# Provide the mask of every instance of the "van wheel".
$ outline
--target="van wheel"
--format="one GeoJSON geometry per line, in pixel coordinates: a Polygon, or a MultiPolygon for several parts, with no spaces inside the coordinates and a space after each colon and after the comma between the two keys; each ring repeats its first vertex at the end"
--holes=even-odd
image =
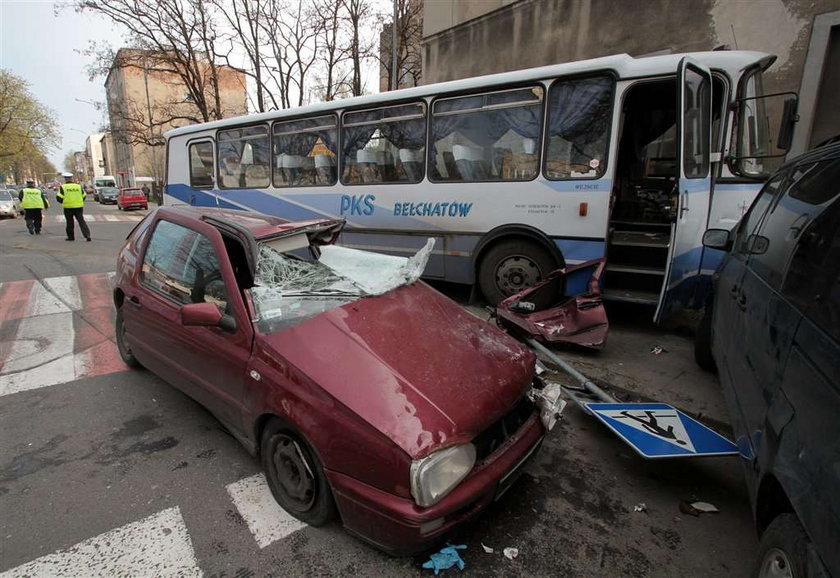
{"type": "Polygon", "coordinates": [[[716,366],[712,351],[711,333],[712,305],[707,305],[705,309],[704,314],[698,326],[694,342],[694,354],[695,360],[699,367],[708,372],[716,373],[716,366]]]}
{"type": "Polygon", "coordinates": [[[123,321],[122,313],[119,309],[116,315],[115,330],[116,342],[121,359],[131,368],[138,368],[142,367],[139,362],[133,354],[131,349],[126,340],[126,333],[123,321]]]}
{"type": "Polygon", "coordinates": [[[537,283],[558,267],[557,261],[546,248],[534,242],[520,239],[511,239],[499,243],[490,248],[480,262],[478,273],[479,286],[485,298],[490,305],[497,305],[500,301],[537,283]]]}
{"type": "Polygon", "coordinates": [[[811,575],[808,560],[808,553],[811,543],[800,523],[794,514],[786,513],[775,518],[766,529],[762,535],[759,546],[758,565],[754,574],[758,578],[804,578],[811,575]]]}
{"type": "Polygon", "coordinates": [[[313,526],[322,526],[337,517],[337,509],[328,483],[320,462],[315,453],[300,434],[277,419],[267,425],[262,436],[260,450],[262,464],[270,490],[281,507],[294,517],[313,526]]]}

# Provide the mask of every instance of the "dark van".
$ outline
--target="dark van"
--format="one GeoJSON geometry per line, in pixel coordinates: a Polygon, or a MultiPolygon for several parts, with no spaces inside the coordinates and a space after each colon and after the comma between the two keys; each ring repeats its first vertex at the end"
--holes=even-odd
{"type": "Polygon", "coordinates": [[[730,250],[715,276],[714,300],[708,311],[710,352],[719,374],[739,446],[756,522],[761,538],[756,575],[766,577],[840,576],[840,143],[821,147],[786,164],[769,180],[734,231],[709,229],[703,239],[705,247],[730,250]]]}

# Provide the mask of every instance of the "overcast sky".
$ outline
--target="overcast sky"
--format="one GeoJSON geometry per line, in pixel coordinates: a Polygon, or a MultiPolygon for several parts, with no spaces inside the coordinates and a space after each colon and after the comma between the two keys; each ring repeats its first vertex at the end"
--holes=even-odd
{"type": "Polygon", "coordinates": [[[60,126],[61,146],[47,155],[59,171],[63,170],[62,164],[65,152],[84,149],[85,138],[104,123],[105,114],[96,110],[92,105],[74,100],[78,99],[104,103],[104,78],[98,78],[91,82],[85,70],[90,61],[78,52],[87,48],[89,40],[107,41],[116,47],[121,44],[120,34],[102,18],[89,14],[76,14],[72,8],[64,8],[55,16],[53,1],[31,0],[0,0],[0,67],[26,79],[33,95],[44,105],[54,111],[60,126]]]}
{"type": "MultiPolygon", "coordinates": [[[[56,3],[51,0],[0,0],[0,67],[25,79],[36,99],[56,113],[62,139],[60,147],[49,152],[48,157],[60,172],[63,161],[66,152],[85,149],[85,138],[107,123],[106,113],[98,111],[91,105],[74,99],[105,103],[104,78],[99,76],[90,82],[86,70],[91,60],[80,53],[88,48],[89,41],[106,42],[115,48],[126,45],[119,30],[110,21],[88,12],[79,15],[68,5],[55,13],[56,3]]],[[[366,90],[378,91],[375,65],[363,77],[366,90]]],[[[376,0],[374,4],[390,7],[390,0],[376,0]]]]}

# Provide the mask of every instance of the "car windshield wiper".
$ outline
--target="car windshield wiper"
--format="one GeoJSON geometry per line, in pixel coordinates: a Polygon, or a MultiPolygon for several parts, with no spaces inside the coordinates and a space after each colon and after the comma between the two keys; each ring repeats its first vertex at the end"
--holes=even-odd
{"type": "Polygon", "coordinates": [[[340,297],[340,296],[361,297],[362,293],[358,291],[351,291],[336,289],[313,289],[309,290],[280,291],[283,297],[297,297],[320,296],[326,296],[331,297],[335,296],[340,297]]]}

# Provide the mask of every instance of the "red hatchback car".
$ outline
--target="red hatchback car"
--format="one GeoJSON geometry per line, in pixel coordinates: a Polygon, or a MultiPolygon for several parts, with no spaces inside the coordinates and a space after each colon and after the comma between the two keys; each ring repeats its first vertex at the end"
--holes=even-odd
{"type": "Polygon", "coordinates": [[[496,327],[475,317],[418,279],[431,252],[433,241],[410,260],[332,245],[345,223],[335,220],[291,222],[260,214],[189,207],[160,207],[137,226],[120,252],[114,293],[117,344],[126,364],[146,367],[206,406],[260,460],[275,499],[293,516],[316,527],[338,516],[349,531],[392,553],[413,553],[432,545],[453,527],[474,516],[508,489],[528,458],[534,455],[563,404],[557,386],[543,384],[535,374],[535,355],[496,327]]]}
{"type": "Polygon", "coordinates": [[[117,200],[117,204],[118,210],[140,209],[147,210],[148,208],[148,201],[144,193],[141,188],[133,187],[129,187],[125,188],[121,188],[117,200]]]}

